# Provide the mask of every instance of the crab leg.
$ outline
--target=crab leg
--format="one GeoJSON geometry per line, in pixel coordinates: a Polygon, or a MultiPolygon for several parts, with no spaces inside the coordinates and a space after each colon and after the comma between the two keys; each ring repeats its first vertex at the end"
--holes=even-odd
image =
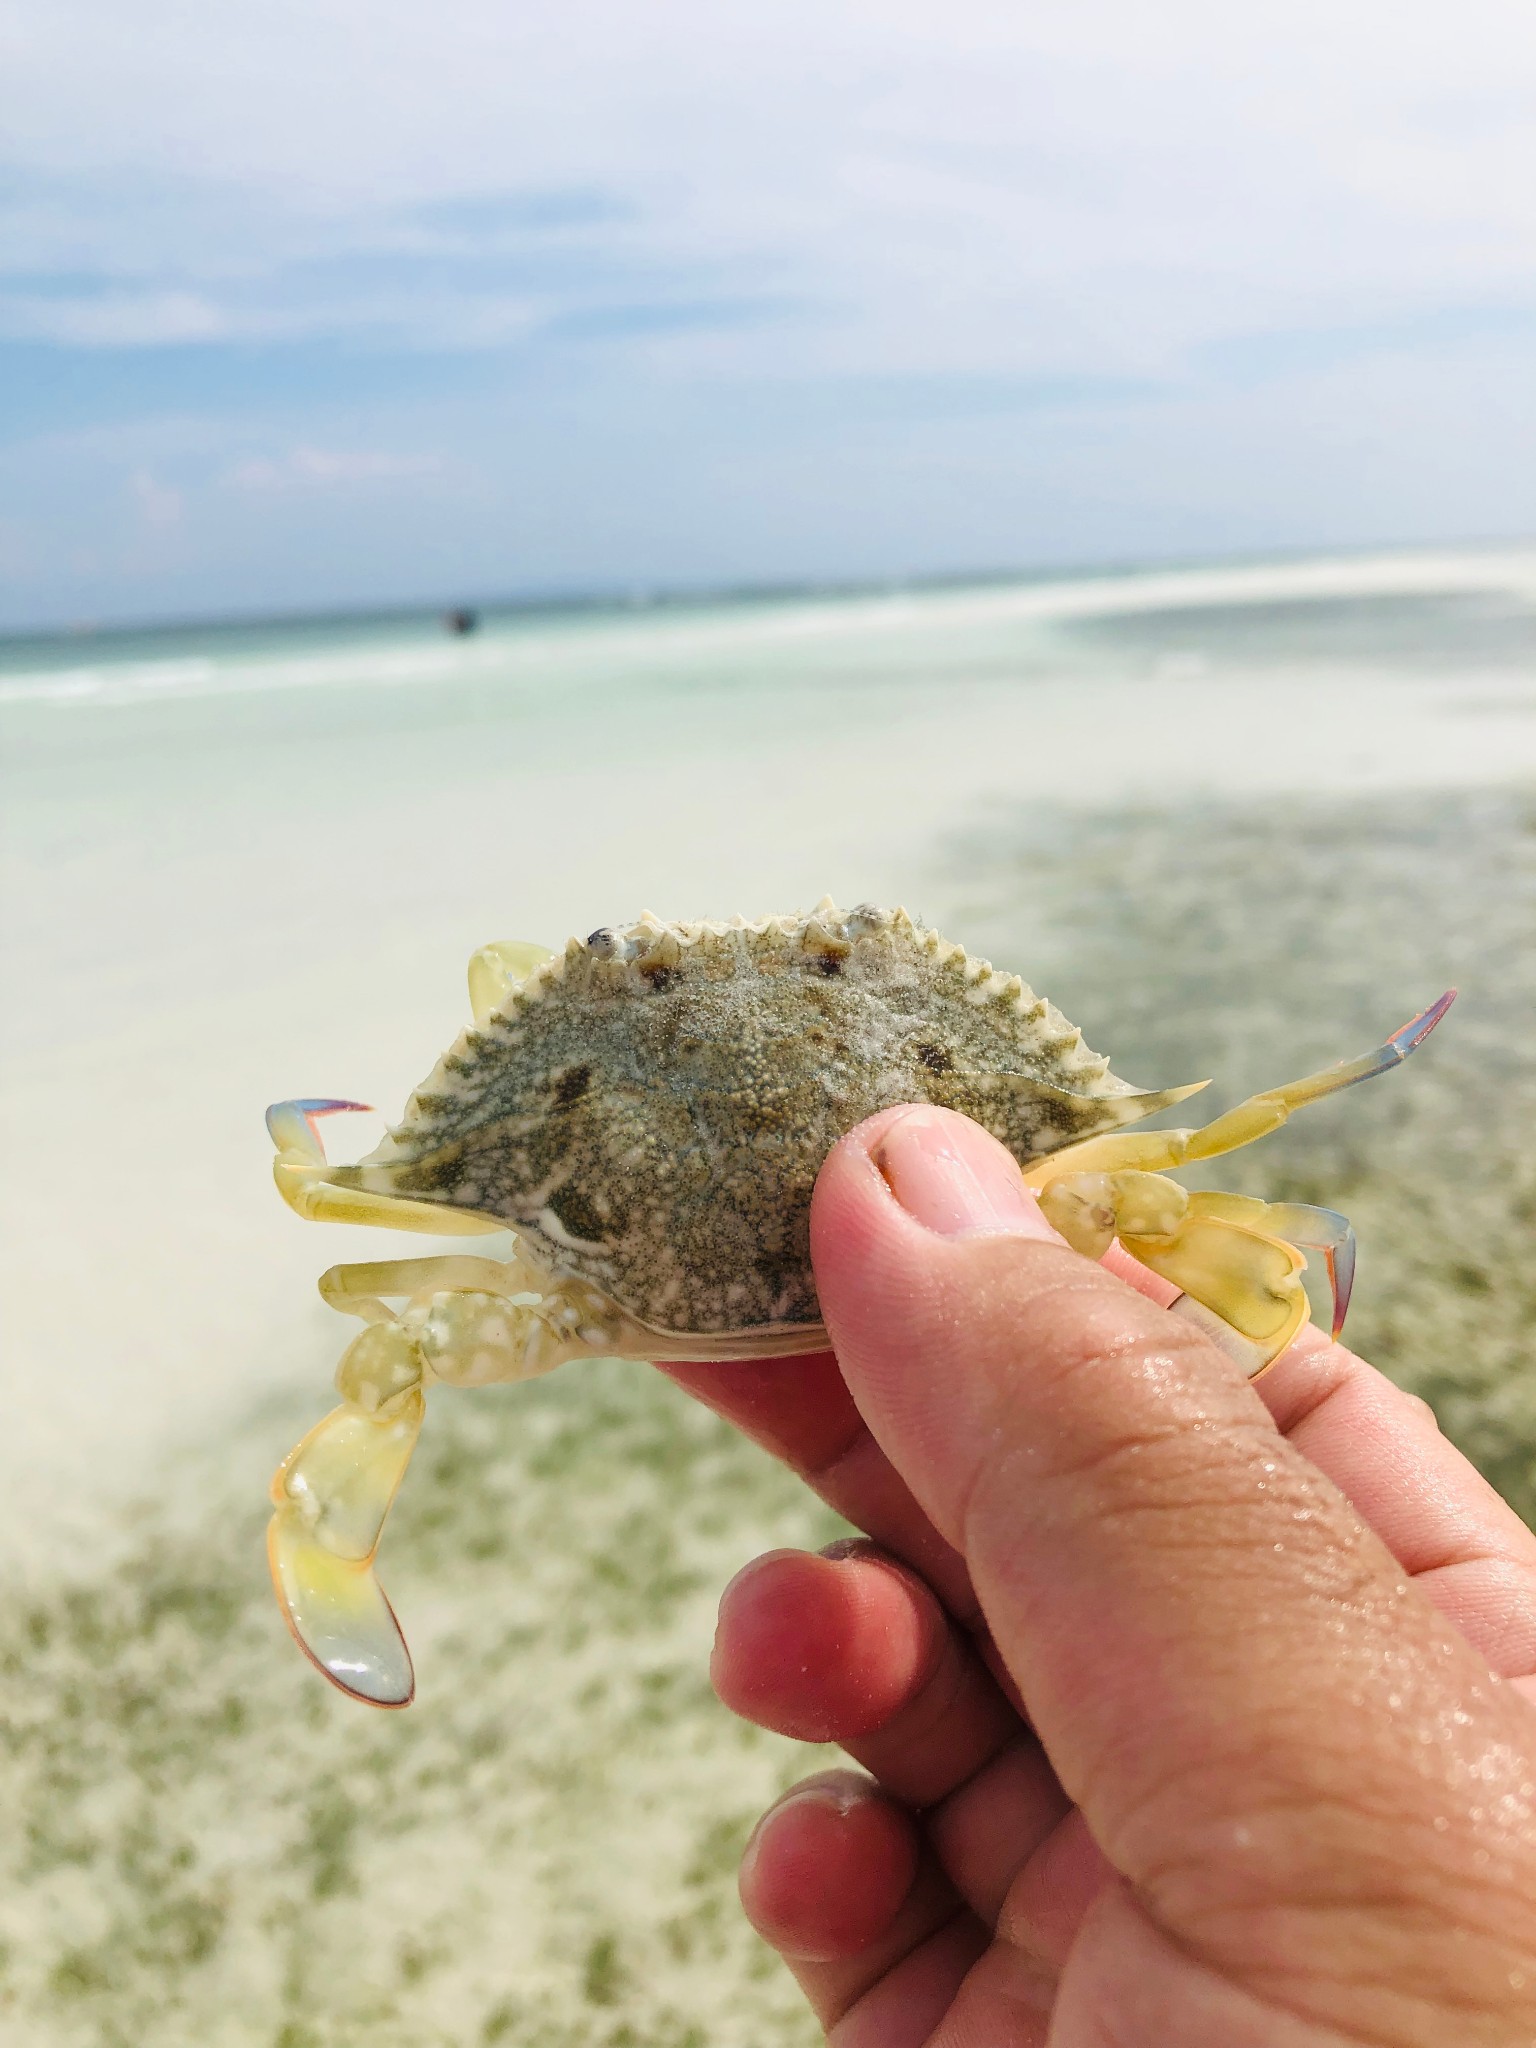
{"type": "Polygon", "coordinates": [[[1026,1183],[1039,1190],[1069,1173],[1132,1169],[1156,1173],[1235,1151],[1281,1127],[1296,1108],[1390,1070],[1417,1050],[1449,1009],[1457,991],[1449,990],[1429,1009],[1418,1014],[1370,1054],[1248,1098],[1205,1127],[1146,1133],[1113,1133],[1064,1148],[1026,1170],[1026,1183]]]}
{"type": "Polygon", "coordinates": [[[437,1380],[466,1385],[536,1376],[571,1355],[572,1346],[528,1305],[541,1297],[506,1292],[506,1278],[518,1270],[479,1260],[438,1259],[336,1269],[328,1294],[350,1302],[370,1319],[342,1356],[336,1379],[344,1402],[309,1431],[272,1480],[268,1555],[278,1600],[295,1638],[324,1675],[354,1697],[385,1708],[408,1705],[415,1687],[409,1651],[373,1567],[381,1531],[419,1435],[426,1383],[437,1380]],[[424,1276],[426,1281],[397,1319],[378,1296],[424,1276]],[[501,1280],[501,1287],[432,1286],[457,1268],[463,1278],[501,1280]]]}
{"type": "Polygon", "coordinates": [[[1293,1245],[1321,1253],[1332,1299],[1331,1336],[1336,1340],[1344,1325],[1353,1288],[1356,1260],[1356,1238],[1348,1219],[1336,1211],[1311,1205],[1297,1204],[1268,1205],[1270,1225],[1276,1235],[1293,1245]]]}
{"type": "Polygon", "coordinates": [[[1252,1197],[1212,1192],[1190,1193],[1170,1179],[1131,1168],[1118,1173],[1066,1175],[1041,1192],[1042,1211],[1075,1249],[1098,1259],[1116,1239],[1141,1263],[1179,1287],[1204,1312],[1193,1315],[1252,1374],[1260,1371],[1291,1343],[1310,1312],[1300,1274],[1306,1263],[1301,1246],[1323,1251],[1333,1294],[1335,1336],[1342,1323],[1353,1275],[1354,1238],[1347,1220],[1335,1212],[1300,1204],[1269,1204],[1252,1197]]]}
{"type": "MultiPolygon", "coordinates": [[[[477,1299],[500,1304],[521,1336],[511,1349],[498,1337],[503,1363],[494,1378],[516,1380],[578,1358],[617,1357],[649,1361],[718,1363],[825,1350],[829,1339],[821,1322],[778,1326],[746,1332],[663,1332],[640,1323],[572,1277],[551,1279],[517,1250],[507,1261],[451,1255],[410,1260],[347,1263],[327,1270],[317,1285],[327,1304],[372,1324],[397,1320],[385,1299],[411,1296],[404,1320],[414,1328],[426,1314],[431,1335],[443,1320],[439,1304],[477,1299]]],[[[429,1348],[432,1377],[454,1380],[455,1366],[429,1348]]]]}
{"type": "Polygon", "coordinates": [[[1309,1317],[1309,1304],[1299,1276],[1306,1262],[1301,1252],[1284,1239],[1193,1207],[1189,1216],[1170,1239],[1159,1241],[1122,1233],[1121,1243],[1142,1263],[1171,1282],[1224,1326],[1221,1341],[1253,1377],[1287,1349],[1309,1317]],[[1230,1331],[1241,1341],[1238,1347],[1224,1341],[1230,1331]]]}
{"type": "Polygon", "coordinates": [[[273,1168],[275,1182],[286,1203],[307,1220],[335,1221],[444,1235],[494,1232],[506,1227],[486,1218],[441,1205],[422,1203],[328,1183],[330,1169],[316,1124],[317,1118],[341,1112],[366,1111],[369,1106],[345,1100],[300,1099],[271,1105],[266,1114],[267,1127],[278,1149],[273,1168]]]}
{"type": "Polygon", "coordinates": [[[509,994],[541,964],[553,957],[551,950],[533,942],[501,940],[480,948],[468,962],[469,995],[475,1023],[481,1027],[499,1010],[509,994]]]}
{"type": "Polygon", "coordinates": [[[1225,1219],[1301,1250],[1320,1252],[1328,1280],[1332,1306],[1330,1334],[1336,1339],[1343,1327],[1352,1293],[1356,1259],[1356,1237],[1350,1221],[1337,1211],[1300,1203],[1271,1204],[1248,1197],[1212,1192],[1201,1192],[1189,1196],[1190,1213],[1225,1219]]]}
{"type": "Polygon", "coordinates": [[[1380,1075],[1406,1060],[1427,1038],[1452,1005],[1457,991],[1446,991],[1431,1007],[1417,1014],[1373,1052],[1278,1088],[1255,1095],[1192,1135],[1184,1158],[1189,1161],[1211,1158],[1247,1145],[1285,1123],[1294,1109],[1380,1075]]]}
{"type": "Polygon", "coordinates": [[[402,1634],[372,1567],[381,1529],[419,1434],[424,1404],[419,1384],[401,1387],[372,1415],[349,1400],[312,1429],[283,1463],[273,1481],[274,1514],[269,1527],[269,1561],[280,1604],[296,1640],[324,1674],[351,1695],[380,1706],[407,1705],[415,1690],[411,1661],[402,1634]]]}
{"type": "Polygon", "coordinates": [[[329,1268],[318,1281],[319,1292],[329,1306],[369,1322],[394,1321],[393,1312],[385,1306],[385,1297],[407,1297],[469,1288],[487,1293],[513,1293],[524,1284],[519,1267],[509,1262],[465,1256],[441,1256],[389,1261],[348,1263],[329,1268]]]}
{"type": "Polygon", "coordinates": [[[1163,1176],[1164,1170],[1221,1155],[1265,1135],[1285,1122],[1294,1108],[1385,1072],[1420,1046],[1455,999],[1451,990],[1368,1055],[1250,1098],[1202,1129],[1103,1135],[1063,1149],[1026,1171],[1025,1180],[1039,1192],[1044,1213],[1078,1251],[1100,1258],[1115,1237],[1141,1262],[1179,1286],[1199,1310],[1184,1309],[1215,1334],[1235,1339],[1228,1346],[1250,1372],[1262,1370],[1291,1342],[1309,1312],[1299,1273],[1306,1262],[1299,1246],[1321,1252],[1333,1296],[1332,1334],[1338,1336],[1349,1304],[1355,1268],[1354,1232],[1341,1214],[1303,1204],[1268,1205],[1243,1196],[1187,1192],[1163,1176]]]}

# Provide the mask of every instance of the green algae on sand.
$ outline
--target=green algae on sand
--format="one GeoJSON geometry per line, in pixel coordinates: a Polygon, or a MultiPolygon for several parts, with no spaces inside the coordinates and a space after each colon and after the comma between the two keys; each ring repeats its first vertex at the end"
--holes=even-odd
{"type": "Polygon", "coordinates": [[[435,1415],[391,1532],[392,1589],[432,1652],[420,1704],[408,1715],[378,1715],[332,1694],[294,1652],[273,1607],[262,1554],[263,1501],[229,1501],[211,1476],[193,1541],[152,1521],[110,1576],[42,1598],[0,1625],[0,1797],[11,1820],[0,1846],[0,2034],[16,2048],[434,2048],[710,2048],[809,2044],[814,2032],[788,1979],[739,1919],[733,1872],[756,1814],[816,1756],[737,1723],[712,1698],[705,1671],[721,1582],[764,1546],[826,1543],[841,1527],[788,1474],[645,1367],[595,1362],[524,1389],[461,1394],[435,1415]]]}

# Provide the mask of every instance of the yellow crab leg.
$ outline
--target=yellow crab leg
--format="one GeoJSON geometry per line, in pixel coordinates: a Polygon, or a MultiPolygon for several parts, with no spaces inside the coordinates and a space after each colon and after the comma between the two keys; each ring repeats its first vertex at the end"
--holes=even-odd
{"type": "Polygon", "coordinates": [[[298,1643],[327,1677],[351,1695],[379,1706],[404,1707],[414,1695],[414,1675],[405,1641],[372,1567],[380,1532],[420,1431],[424,1402],[419,1386],[397,1395],[388,1412],[370,1416],[349,1403],[336,1409],[304,1437],[273,1478],[272,1495],[276,1510],[269,1526],[269,1560],[279,1603],[298,1643]]]}
{"type": "Polygon", "coordinates": [[[1348,1219],[1338,1212],[1317,1206],[1291,1203],[1265,1205],[1267,1212],[1265,1228],[1273,1235],[1296,1247],[1321,1253],[1332,1299],[1330,1336],[1337,1339],[1344,1325],[1353,1288],[1356,1260],[1356,1238],[1348,1219]]]}
{"type": "Polygon", "coordinates": [[[1120,1172],[1065,1176],[1041,1192],[1042,1210],[1075,1249],[1098,1259],[1116,1238],[1139,1261],[1176,1285],[1205,1311],[1194,1316],[1251,1374],[1263,1369],[1293,1340],[1310,1312],[1299,1274],[1306,1265],[1302,1245],[1324,1252],[1333,1294],[1334,1335],[1342,1323],[1353,1275],[1354,1237],[1347,1220],[1335,1212],[1298,1204],[1268,1204],[1255,1198],[1225,1193],[1189,1192],[1165,1176],[1129,1169],[1120,1172]]]}
{"type": "Polygon", "coordinates": [[[331,1184],[327,1177],[331,1172],[316,1125],[316,1119],[339,1112],[366,1111],[369,1105],[333,1099],[299,1099],[271,1105],[266,1114],[267,1127],[278,1149],[273,1168],[275,1182],[286,1203],[307,1220],[344,1222],[439,1235],[489,1233],[506,1228],[497,1221],[450,1208],[331,1184]]]}
{"type": "Polygon", "coordinates": [[[1025,1170],[1026,1183],[1039,1191],[1066,1174],[1130,1169],[1156,1173],[1239,1149],[1281,1127],[1294,1109],[1389,1070],[1417,1050],[1449,1009],[1457,991],[1453,989],[1402,1027],[1372,1053],[1247,1099],[1205,1127],[1146,1133],[1113,1133],[1064,1148],[1025,1170]]]}
{"type": "Polygon", "coordinates": [[[536,943],[523,941],[499,941],[481,947],[468,962],[469,995],[475,1023],[481,1027],[499,1010],[509,993],[539,966],[554,956],[551,950],[536,943]]]}
{"type": "Polygon", "coordinates": [[[465,1256],[439,1256],[388,1261],[347,1263],[329,1268],[318,1281],[319,1292],[329,1306],[371,1322],[395,1320],[382,1298],[459,1290],[473,1290],[493,1294],[518,1292],[525,1282],[516,1263],[465,1256]]]}
{"type": "Polygon", "coordinates": [[[379,1706],[404,1706],[414,1694],[410,1653],[372,1568],[380,1533],[419,1435],[424,1409],[424,1380],[430,1376],[417,1336],[390,1317],[357,1333],[338,1366],[337,1383],[344,1402],[308,1432],[279,1468],[270,1488],[275,1511],[269,1526],[269,1561],[280,1605],[296,1640],[326,1676],[348,1693],[379,1706]]]}
{"type": "Polygon", "coordinates": [[[1190,1215],[1170,1238],[1145,1238],[1122,1233],[1119,1241],[1139,1261],[1174,1284],[1237,1333],[1257,1356],[1249,1372],[1261,1370],[1283,1352],[1307,1321],[1311,1310],[1299,1276],[1306,1263],[1302,1253],[1285,1241],[1214,1214],[1196,1212],[1192,1203],[1190,1215]]]}
{"type": "Polygon", "coordinates": [[[1189,1161],[1212,1158],[1246,1145],[1284,1124],[1293,1110],[1381,1074],[1406,1060],[1432,1032],[1455,1000],[1456,991],[1452,988],[1427,1009],[1417,1014],[1373,1052],[1281,1087],[1255,1095],[1192,1135],[1184,1156],[1189,1161]]]}
{"type": "Polygon", "coordinates": [[[1253,1197],[1203,1191],[1188,1195],[1188,1213],[1223,1219],[1305,1251],[1317,1251],[1322,1257],[1332,1301],[1331,1335],[1337,1339],[1346,1318],[1353,1287],[1357,1250],[1355,1234],[1347,1218],[1335,1210],[1299,1203],[1268,1203],[1253,1197]]]}
{"type": "Polygon", "coordinates": [[[1234,1352],[1251,1374],[1284,1350],[1308,1316],[1309,1306],[1299,1275],[1305,1264],[1302,1254],[1276,1232],[1268,1204],[1242,1196],[1192,1194],[1170,1178],[1136,1169],[1065,1176],[1041,1191],[1042,1212],[1076,1250],[1097,1260],[1116,1239],[1138,1260],[1198,1302],[1243,1342],[1234,1352]]]}
{"type": "Polygon", "coordinates": [[[414,1676],[405,1640],[372,1567],[381,1531],[419,1435],[426,1385],[440,1378],[459,1385],[533,1376],[562,1361],[563,1346],[534,1348],[535,1320],[506,1289],[511,1268],[486,1261],[443,1259],[393,1262],[337,1272],[357,1285],[356,1301],[378,1312],[349,1344],[336,1373],[343,1403],[309,1431],[273,1477],[268,1545],[273,1584],[289,1627],[306,1654],[333,1683],[361,1701],[384,1707],[404,1707],[414,1695],[414,1676]],[[385,1308],[378,1295],[413,1280],[425,1280],[401,1319],[385,1308]],[[466,1278],[499,1281],[494,1290],[437,1285],[457,1268],[466,1278]]]}

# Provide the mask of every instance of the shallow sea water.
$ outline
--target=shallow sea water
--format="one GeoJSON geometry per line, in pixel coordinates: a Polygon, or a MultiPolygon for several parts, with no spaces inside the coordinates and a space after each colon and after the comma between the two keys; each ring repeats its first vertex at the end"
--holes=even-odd
{"type": "Polygon", "coordinates": [[[1367,1047],[1454,981],[1459,1005],[1409,1068],[1319,1108],[1219,1171],[1222,1184],[1346,1207],[1363,1239],[1351,1339],[1419,1393],[1528,1517],[1536,1514],[1536,1413],[1529,1248],[1536,1211],[1536,556],[1330,563],[583,618],[494,619],[468,644],[408,620],[0,648],[0,768],[5,798],[5,1121],[20,1169],[5,1196],[7,1426],[0,1546],[12,1590],[0,1641],[0,2034],[20,2048],[476,2048],[772,2048],[813,2038],[795,1995],[735,1915],[734,1866],[753,1816],[819,1756],[741,1728],[713,1703],[703,1675],[718,1588],[764,1546],[826,1542],[837,1525],[786,1476],[642,1367],[577,1365],[529,1388],[439,1395],[386,1541],[385,1576],[416,1651],[422,1691],[408,1715],[375,1716],[329,1692],[290,1647],[271,1602],[261,1551],[267,1473],[322,1407],[346,1329],[312,1293],[324,1264],[390,1250],[377,1234],[306,1230],[272,1193],[260,1109],[277,1095],[336,1091],[396,1107],[460,1024],[463,956],[489,936],[559,937],[638,910],[714,915],[837,898],[899,900],[1044,989],[1137,1081],[1215,1077],[1210,1106],[1367,1047]]]}

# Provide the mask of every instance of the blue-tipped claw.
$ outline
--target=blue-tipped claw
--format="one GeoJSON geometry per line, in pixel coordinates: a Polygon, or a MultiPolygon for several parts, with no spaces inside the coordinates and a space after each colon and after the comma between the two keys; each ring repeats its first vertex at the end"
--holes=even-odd
{"type": "Polygon", "coordinates": [[[1405,1059],[1423,1043],[1445,1015],[1456,998],[1458,991],[1453,988],[1448,990],[1432,1005],[1412,1019],[1388,1039],[1382,1049],[1383,1055],[1390,1050],[1398,1060],[1405,1059]]]}
{"type": "Polygon", "coordinates": [[[1434,1004],[1411,1019],[1372,1053],[1351,1062],[1344,1062],[1318,1079],[1328,1081],[1330,1093],[1372,1078],[1401,1063],[1420,1047],[1445,1015],[1456,998],[1457,991],[1453,988],[1445,992],[1434,1004]]]}
{"type": "Polygon", "coordinates": [[[1331,1334],[1336,1339],[1340,1334],[1347,1314],[1355,1277],[1356,1241],[1352,1229],[1347,1229],[1345,1237],[1338,1245],[1324,1248],[1326,1264],[1331,1286],[1334,1303],[1331,1334]]]}
{"type": "MultiPolygon", "coordinates": [[[[1333,1307],[1330,1335],[1336,1340],[1340,1335],[1346,1318],[1354,1284],[1356,1261],[1356,1240],[1353,1230],[1343,1217],[1335,1217],[1343,1232],[1337,1240],[1314,1247],[1322,1252],[1331,1292],[1333,1307]]],[[[1334,1216],[1335,1212],[1323,1211],[1324,1215],[1334,1216]]]]}
{"type": "MultiPolygon", "coordinates": [[[[1305,1204],[1269,1204],[1265,1227],[1292,1244],[1322,1253],[1331,1291],[1333,1307],[1331,1335],[1336,1339],[1342,1330],[1352,1293],[1356,1263],[1356,1238],[1348,1219],[1336,1211],[1305,1204]]],[[[1448,997],[1435,1007],[1442,1012],[1448,997]]]]}
{"type": "Polygon", "coordinates": [[[323,1144],[315,1122],[316,1118],[342,1112],[369,1112],[372,1106],[348,1100],[305,1098],[274,1104],[267,1109],[265,1120],[269,1135],[280,1150],[297,1150],[311,1152],[322,1162],[324,1158],[323,1144]]]}

